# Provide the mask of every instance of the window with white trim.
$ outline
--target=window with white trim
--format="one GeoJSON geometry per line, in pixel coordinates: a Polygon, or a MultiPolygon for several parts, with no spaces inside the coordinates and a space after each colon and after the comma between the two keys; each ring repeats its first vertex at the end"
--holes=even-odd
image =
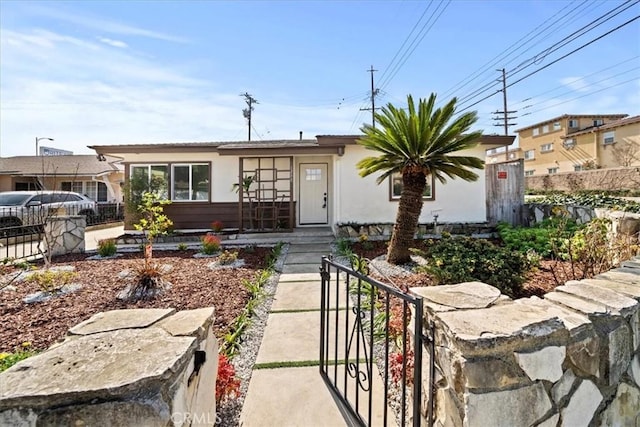
{"type": "Polygon", "coordinates": [[[579,128],[579,120],[577,119],[570,119],[568,122],[568,127],[574,129],[579,128]]]}
{"type": "Polygon", "coordinates": [[[573,138],[568,138],[564,140],[563,145],[564,148],[569,149],[575,147],[576,143],[576,140],[573,138]]]}
{"type": "Polygon", "coordinates": [[[62,181],[60,187],[62,191],[70,191],[82,194],[97,202],[104,202],[108,201],[108,190],[106,185],[104,182],[94,181],[62,181]]]}
{"type": "Polygon", "coordinates": [[[549,131],[549,125],[544,125],[542,128],[542,133],[548,133],[549,131]]]}
{"type": "Polygon", "coordinates": [[[172,200],[177,201],[209,201],[210,187],[210,176],[208,164],[172,164],[172,175],[171,179],[172,183],[172,200]]]}
{"type": "Polygon", "coordinates": [[[574,165],[574,171],[577,172],[581,171],[583,170],[583,166],[581,165],[574,165]]]}
{"type": "Polygon", "coordinates": [[[540,149],[541,153],[543,153],[553,151],[553,143],[551,143],[541,144],[540,149]]]}
{"type": "Polygon", "coordinates": [[[140,193],[151,190],[157,192],[160,198],[164,199],[168,199],[168,165],[164,164],[146,164],[144,165],[130,165],[130,171],[129,182],[132,187],[131,190],[136,193],[140,193]]]}
{"type": "Polygon", "coordinates": [[[600,126],[604,124],[604,121],[601,119],[596,119],[594,120],[593,121],[593,126],[600,126]]]}
{"type": "Polygon", "coordinates": [[[539,128],[535,127],[537,128],[533,128],[532,133],[533,136],[538,136],[539,134],[539,128]]]}
{"type": "Polygon", "coordinates": [[[548,174],[554,174],[558,173],[559,168],[557,167],[551,167],[553,168],[548,168],[548,174]]]}
{"type": "Polygon", "coordinates": [[[610,132],[605,132],[603,135],[603,143],[604,145],[613,144],[615,141],[615,131],[608,131],[610,132]]]}
{"type": "Polygon", "coordinates": [[[531,149],[532,150],[528,150],[524,151],[524,159],[527,160],[533,160],[535,157],[535,150],[531,149]]]}
{"type": "Polygon", "coordinates": [[[535,170],[525,170],[524,172],[524,176],[533,176],[535,172],[535,170]]]}
{"type": "Polygon", "coordinates": [[[559,122],[554,122],[553,125],[553,130],[556,131],[561,129],[561,123],[559,122]]]}
{"type": "MultiPolygon", "coordinates": [[[[390,196],[391,200],[399,200],[402,192],[403,186],[402,176],[401,173],[393,173],[390,178],[390,196]]],[[[426,178],[426,185],[425,189],[423,193],[423,200],[435,200],[433,189],[434,185],[434,179],[432,175],[428,175],[426,178]]]]}

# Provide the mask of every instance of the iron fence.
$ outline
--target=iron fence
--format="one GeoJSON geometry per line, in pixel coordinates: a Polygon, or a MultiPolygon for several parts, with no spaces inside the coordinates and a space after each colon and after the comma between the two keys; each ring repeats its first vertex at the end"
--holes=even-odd
{"type": "Polygon", "coordinates": [[[431,350],[427,361],[430,365],[428,372],[429,383],[427,387],[429,404],[424,418],[428,426],[432,425],[433,386],[432,382],[433,340],[423,334],[422,299],[370,278],[363,264],[351,269],[323,256],[321,269],[322,283],[321,294],[320,373],[336,400],[353,424],[364,426],[379,425],[421,425],[423,344],[429,345],[431,350]]]}

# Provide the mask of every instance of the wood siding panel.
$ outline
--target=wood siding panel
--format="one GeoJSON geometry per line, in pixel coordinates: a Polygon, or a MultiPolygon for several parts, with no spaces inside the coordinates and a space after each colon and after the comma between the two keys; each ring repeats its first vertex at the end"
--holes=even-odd
{"type": "Polygon", "coordinates": [[[523,225],[524,188],[524,160],[519,160],[514,162],[508,162],[486,165],[486,190],[487,218],[489,223],[493,225],[501,221],[506,222],[512,225],[523,225]]]}

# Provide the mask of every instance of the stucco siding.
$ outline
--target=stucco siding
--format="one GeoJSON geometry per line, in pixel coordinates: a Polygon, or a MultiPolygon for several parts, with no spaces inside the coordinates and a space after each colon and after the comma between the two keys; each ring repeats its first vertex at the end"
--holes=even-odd
{"type": "MultiPolygon", "coordinates": [[[[359,146],[349,146],[342,157],[337,157],[335,181],[339,195],[336,206],[335,222],[375,223],[380,222],[391,223],[395,221],[399,201],[389,199],[389,184],[387,180],[379,185],[375,183],[377,175],[373,175],[363,178],[359,176],[356,165],[359,160],[366,156],[376,155],[376,153],[359,146]]],[[[480,178],[475,182],[466,182],[460,179],[448,180],[446,184],[435,181],[435,200],[424,202],[420,222],[433,222],[433,213],[438,213],[440,222],[481,222],[486,220],[485,187],[484,175],[483,171],[479,171],[480,178]]],[[[481,159],[486,155],[483,147],[477,147],[460,154],[473,155],[481,159]]]]}

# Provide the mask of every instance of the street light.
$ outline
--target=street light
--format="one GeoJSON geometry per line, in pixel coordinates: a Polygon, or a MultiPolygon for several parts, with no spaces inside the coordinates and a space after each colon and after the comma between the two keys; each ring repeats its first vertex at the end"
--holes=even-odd
{"type": "Polygon", "coordinates": [[[53,138],[43,137],[37,137],[35,138],[36,148],[36,156],[39,156],[39,141],[44,140],[54,141],[54,139],[53,138]]]}

